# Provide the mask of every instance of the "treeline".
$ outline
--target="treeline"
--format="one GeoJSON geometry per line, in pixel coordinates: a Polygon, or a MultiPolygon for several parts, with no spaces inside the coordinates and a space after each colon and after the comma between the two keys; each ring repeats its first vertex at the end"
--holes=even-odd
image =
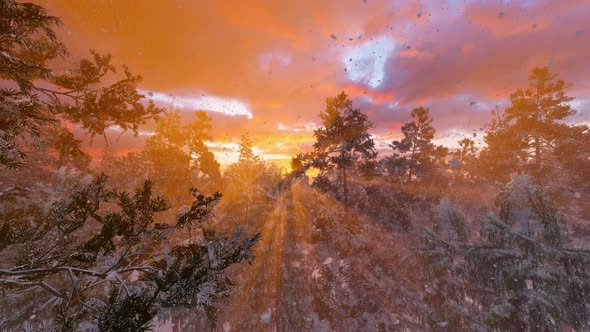
{"type": "Polygon", "coordinates": [[[315,181],[318,185],[326,185],[326,175],[336,176],[343,189],[342,195],[346,197],[347,178],[353,175],[365,177],[383,176],[397,183],[447,184],[452,180],[507,182],[512,174],[528,174],[541,183],[549,183],[559,175],[568,175],[563,184],[587,192],[589,157],[590,130],[587,125],[568,124],[566,120],[577,112],[572,107],[573,97],[568,96],[566,89],[569,85],[545,68],[533,68],[530,74],[528,87],[517,90],[510,95],[509,106],[503,111],[493,110],[491,119],[483,133],[484,146],[479,149],[473,138],[465,137],[458,142],[459,149],[451,151],[446,147],[432,143],[436,133],[430,110],[421,106],[414,108],[411,112],[411,119],[401,127],[402,139],[390,143],[391,155],[378,156],[373,139],[368,131],[373,125],[360,110],[353,107],[351,100],[343,93],[334,98],[328,98],[326,110],[319,115],[323,125],[313,133],[316,139],[312,152],[298,155],[292,159],[292,168],[295,173],[303,173],[310,168],[316,168],[321,172],[315,181]]]}

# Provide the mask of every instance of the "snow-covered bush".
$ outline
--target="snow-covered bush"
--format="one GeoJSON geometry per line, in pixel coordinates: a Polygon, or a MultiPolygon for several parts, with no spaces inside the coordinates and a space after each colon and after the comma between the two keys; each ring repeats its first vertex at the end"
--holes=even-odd
{"type": "Polygon", "coordinates": [[[530,238],[543,238],[553,244],[559,246],[562,242],[566,232],[565,226],[562,215],[557,210],[554,203],[541,187],[533,183],[530,177],[526,175],[512,175],[512,179],[496,197],[495,203],[499,210],[499,216],[501,221],[510,225],[514,231],[530,238]]]}
{"type": "Polygon", "coordinates": [[[33,205],[3,212],[0,221],[0,288],[5,296],[0,310],[0,329],[25,328],[22,324],[39,325],[48,320],[58,330],[90,330],[97,326],[99,330],[119,331],[142,330],[149,328],[153,318],[163,309],[179,306],[202,308],[214,323],[217,302],[227,296],[232,282],[224,274],[226,268],[241,261],[254,259],[251,249],[260,236],[245,236],[238,229],[232,236],[222,236],[202,224],[210,217],[221,195],[205,196],[195,189],[190,189],[194,202],[172,222],[161,222],[157,215],[169,208],[166,198],[153,192],[153,182],[147,181],[133,192],[111,190],[106,187],[107,176],[101,175],[72,194],[69,198],[55,202],[49,210],[33,205]],[[191,240],[190,229],[201,228],[203,237],[191,240]]]}
{"type": "Polygon", "coordinates": [[[455,240],[466,243],[468,234],[467,231],[467,224],[464,217],[460,211],[458,211],[448,198],[443,198],[438,205],[433,208],[433,230],[442,237],[447,239],[447,241],[455,240]]]}

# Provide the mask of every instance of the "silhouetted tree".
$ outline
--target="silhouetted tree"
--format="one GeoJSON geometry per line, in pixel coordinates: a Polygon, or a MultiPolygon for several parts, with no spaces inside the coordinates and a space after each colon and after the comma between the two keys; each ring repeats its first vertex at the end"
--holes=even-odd
{"type": "Polygon", "coordinates": [[[313,146],[314,148],[312,165],[319,169],[323,176],[330,171],[340,171],[345,207],[348,202],[347,170],[356,167],[357,163],[376,159],[377,154],[374,142],[367,130],[373,126],[366,115],[359,109],[353,107],[352,102],[345,93],[341,92],[338,96],[326,99],[326,109],[318,115],[322,121],[322,126],[314,131],[316,141],[313,146]]]}
{"type": "Polygon", "coordinates": [[[87,168],[92,158],[81,149],[82,141],[75,138],[73,134],[70,131],[63,127],[58,127],[46,132],[46,142],[49,147],[56,149],[58,153],[58,157],[56,161],[57,166],[61,166],[72,165],[80,169],[84,169],[87,168]]]}
{"type": "Polygon", "coordinates": [[[428,176],[429,172],[433,172],[436,165],[441,159],[445,157],[448,151],[444,146],[435,146],[432,142],[436,130],[431,126],[432,119],[427,108],[417,107],[411,113],[412,121],[404,124],[401,129],[404,137],[401,141],[394,141],[389,145],[394,151],[393,156],[385,158],[384,162],[387,168],[388,173],[392,175],[398,175],[411,183],[413,177],[422,178],[428,176]]]}
{"type": "Polygon", "coordinates": [[[253,221],[251,217],[259,214],[269,208],[265,203],[268,198],[274,198],[275,190],[281,179],[281,170],[273,164],[264,161],[254,154],[252,142],[248,136],[244,135],[240,144],[240,156],[239,161],[228,166],[223,175],[223,182],[226,194],[233,202],[229,208],[233,211],[235,211],[244,222],[251,224],[253,221]]]}
{"type": "Polygon", "coordinates": [[[484,139],[486,145],[482,150],[476,162],[477,174],[489,179],[505,182],[509,180],[510,174],[524,172],[527,158],[525,151],[526,145],[523,139],[524,135],[519,133],[509,122],[506,118],[504,114],[497,109],[491,112],[493,117],[488,129],[485,134],[484,139]]]}
{"type": "Polygon", "coordinates": [[[220,175],[220,166],[204,142],[208,139],[208,132],[211,127],[211,118],[204,112],[195,112],[196,120],[183,124],[179,111],[168,112],[158,120],[155,134],[146,140],[145,154],[153,167],[153,172],[156,180],[167,185],[173,185],[179,182],[187,181],[192,174],[198,177],[202,174],[216,181],[220,175]]]}
{"type": "Polygon", "coordinates": [[[64,120],[80,124],[91,136],[104,135],[107,128],[117,126],[124,130],[132,130],[137,134],[138,126],[161,112],[151,101],[144,105],[141,100],[145,97],[136,90],[142,77],[133,74],[123,66],[123,78],[109,85],[103,83],[115,71],[110,55],[101,55],[91,50],[92,59],[83,59],[72,69],[58,74],[48,66],[48,62],[65,57],[67,53],[65,47],[58,39],[54,28],[61,25],[59,18],[49,15],[43,7],[29,3],[20,3],[13,0],[0,1],[0,75],[0,79],[8,81],[10,88],[0,88],[0,164],[5,167],[16,168],[25,157],[25,152],[18,144],[19,139],[35,138],[43,139],[45,130],[49,127],[58,125],[64,120]]]}
{"type": "Polygon", "coordinates": [[[303,172],[304,174],[306,170],[305,167],[303,154],[299,154],[291,158],[290,164],[290,168],[293,173],[298,173],[303,172]]]}
{"type": "Polygon", "coordinates": [[[477,149],[475,145],[475,141],[469,138],[465,137],[458,142],[459,147],[457,150],[450,153],[450,159],[448,162],[450,169],[455,177],[464,179],[468,177],[472,177],[474,175],[476,167],[475,163],[477,159],[477,149]]]}
{"type": "Polygon", "coordinates": [[[464,138],[458,142],[460,148],[453,154],[453,158],[454,156],[458,162],[459,161],[461,165],[465,165],[470,163],[476,155],[477,149],[475,146],[475,141],[469,138],[464,138]]]}
{"type": "Polygon", "coordinates": [[[244,133],[241,137],[239,145],[239,161],[259,162],[260,160],[258,156],[254,154],[253,147],[253,143],[249,135],[245,134],[244,133]]]}
{"type": "Polygon", "coordinates": [[[525,89],[519,89],[510,95],[511,104],[505,111],[505,119],[513,125],[515,130],[526,145],[527,152],[534,157],[534,169],[538,176],[541,170],[543,149],[554,146],[553,144],[563,125],[557,122],[575,113],[569,104],[574,98],[568,96],[564,90],[569,86],[562,80],[556,80],[557,75],[550,73],[548,66],[541,68],[533,68],[529,77],[529,87],[525,89]]]}

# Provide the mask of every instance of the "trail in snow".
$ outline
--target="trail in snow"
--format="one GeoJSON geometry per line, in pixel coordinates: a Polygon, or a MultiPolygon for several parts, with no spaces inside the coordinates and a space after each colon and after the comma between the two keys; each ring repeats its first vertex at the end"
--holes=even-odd
{"type": "MultiPolygon", "coordinates": [[[[339,202],[317,190],[304,184],[296,183],[279,196],[262,224],[261,240],[256,247],[256,258],[252,266],[244,266],[231,277],[237,284],[228,302],[219,314],[217,330],[248,331],[301,331],[398,330],[402,327],[413,326],[412,318],[402,315],[408,309],[399,307],[409,302],[416,302],[413,293],[404,287],[407,282],[400,271],[399,256],[404,255],[404,248],[412,247],[402,235],[395,234],[376,223],[354,214],[345,222],[343,206],[339,202]]],[[[173,331],[187,330],[186,322],[194,320],[191,324],[195,331],[211,328],[201,319],[193,319],[188,312],[182,319],[183,327],[176,322],[173,331]]]]}

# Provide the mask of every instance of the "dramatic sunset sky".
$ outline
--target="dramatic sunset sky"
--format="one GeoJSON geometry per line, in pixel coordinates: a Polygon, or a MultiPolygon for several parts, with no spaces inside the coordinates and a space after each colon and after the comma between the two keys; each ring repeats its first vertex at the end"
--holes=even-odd
{"type": "MultiPolygon", "coordinates": [[[[227,0],[42,0],[37,2],[62,18],[64,25],[61,35],[70,50],[72,61],[86,55],[89,48],[113,54],[117,64],[125,64],[144,77],[142,88],[147,96],[164,106],[180,108],[189,120],[193,110],[206,110],[214,118],[211,145],[221,163],[227,164],[237,156],[236,143],[241,133],[250,133],[261,156],[283,165],[293,154],[310,148],[313,132],[326,98],[344,91],[352,97],[356,106],[368,113],[375,126],[372,131],[382,152],[387,153],[387,143],[400,136],[399,129],[413,107],[423,105],[431,108],[439,141],[450,145],[464,136],[479,138],[492,109],[505,107],[508,93],[525,85],[529,70],[534,66],[548,65],[565,80],[575,84],[568,92],[577,98],[573,105],[580,111],[569,121],[586,123],[590,100],[590,0],[496,0],[492,1],[462,0],[388,1],[366,0],[231,1],[227,0]]],[[[144,139],[124,135],[114,146],[121,151],[142,148],[144,139]]],[[[88,149],[99,150],[103,143],[95,141],[88,149]]],[[[148,135],[152,126],[146,126],[141,133],[148,135]]]]}

